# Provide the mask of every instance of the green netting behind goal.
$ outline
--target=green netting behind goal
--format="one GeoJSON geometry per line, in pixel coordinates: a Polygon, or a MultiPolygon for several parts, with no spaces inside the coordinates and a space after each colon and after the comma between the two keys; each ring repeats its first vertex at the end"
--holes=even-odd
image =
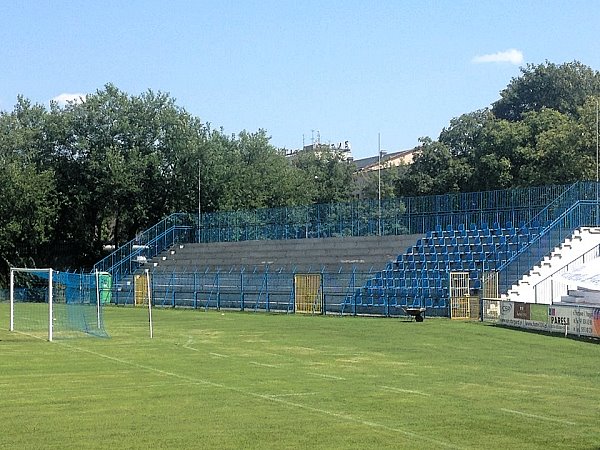
{"type": "Polygon", "coordinates": [[[108,337],[104,325],[102,311],[103,300],[107,295],[106,289],[110,290],[110,284],[98,274],[88,274],[61,272],[46,270],[25,270],[13,269],[13,280],[12,287],[13,309],[11,329],[18,332],[28,333],[37,337],[59,338],[89,335],[101,337],[108,337]],[[50,273],[52,283],[50,287],[50,273]]]}

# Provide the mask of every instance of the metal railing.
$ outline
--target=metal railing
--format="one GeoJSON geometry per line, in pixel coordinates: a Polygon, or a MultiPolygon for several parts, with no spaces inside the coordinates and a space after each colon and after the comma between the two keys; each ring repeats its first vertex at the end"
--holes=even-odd
{"type": "Polygon", "coordinates": [[[192,215],[180,213],[176,213],[169,216],[117,249],[99,262],[94,267],[94,271],[111,273],[113,277],[113,283],[118,283],[123,277],[133,273],[143,264],[160,253],[178,243],[193,242],[195,237],[195,221],[192,215]]]}
{"type": "Polygon", "coordinates": [[[368,200],[336,204],[324,204],[293,207],[207,213],[202,214],[199,226],[199,242],[215,242],[266,239],[291,239],[377,235],[381,221],[381,235],[422,234],[440,227],[487,223],[491,225],[496,222],[505,223],[510,221],[517,226],[530,221],[545,209],[551,214],[547,206],[558,198],[567,198],[566,193],[572,192],[571,203],[582,198],[582,193],[595,192],[595,183],[574,183],[576,184],[468,193],[448,194],[444,195],[387,199],[381,202],[381,211],[377,200],[368,200]]]}
{"type": "MultiPolygon", "coordinates": [[[[294,297],[295,290],[294,281],[297,272],[279,270],[271,272],[268,268],[264,270],[231,270],[176,272],[164,272],[156,270],[149,271],[153,305],[163,307],[203,309],[219,309],[291,313],[295,312],[294,297]]],[[[323,314],[359,314],[382,315],[402,315],[403,310],[377,305],[357,304],[353,299],[354,290],[374,274],[355,271],[350,272],[341,272],[323,271],[317,272],[322,279],[323,314]]],[[[132,285],[127,289],[117,286],[112,286],[111,303],[118,306],[131,306],[135,304],[135,290],[132,285]]]]}
{"type": "Polygon", "coordinates": [[[284,208],[261,209],[246,211],[205,213],[200,216],[181,213],[172,214],[112,253],[94,266],[95,270],[112,273],[114,283],[133,273],[145,262],[178,243],[238,241],[268,239],[292,239],[353,236],[369,236],[378,234],[380,229],[383,235],[424,234],[428,231],[471,224],[513,223],[517,227],[535,222],[547,223],[574,202],[595,199],[598,191],[596,182],[580,182],[575,184],[494,191],[392,199],[383,200],[380,211],[378,201],[361,201],[339,204],[326,204],[284,208]]]}
{"type": "Polygon", "coordinates": [[[568,237],[576,228],[586,226],[595,226],[599,224],[598,209],[598,202],[594,200],[581,200],[576,202],[559,215],[519,252],[510,258],[498,268],[500,293],[505,293],[526,273],[568,237]]]}
{"type": "Polygon", "coordinates": [[[568,294],[568,287],[569,283],[565,280],[560,280],[560,274],[564,273],[599,257],[600,255],[600,245],[597,245],[587,251],[583,254],[573,259],[566,263],[561,263],[562,267],[554,271],[537,282],[532,286],[534,299],[535,303],[551,303],[563,296],[568,294]]]}

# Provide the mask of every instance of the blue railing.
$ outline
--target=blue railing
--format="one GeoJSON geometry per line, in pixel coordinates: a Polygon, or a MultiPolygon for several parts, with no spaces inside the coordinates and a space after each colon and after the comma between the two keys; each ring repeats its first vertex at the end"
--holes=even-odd
{"type": "Polygon", "coordinates": [[[195,218],[189,214],[175,213],[167,217],[152,227],[117,249],[94,266],[94,270],[101,272],[110,272],[113,276],[113,283],[116,283],[124,277],[134,272],[143,264],[167,249],[179,243],[193,242],[195,238],[195,218]]]}
{"type": "Polygon", "coordinates": [[[370,200],[338,204],[326,204],[295,207],[207,213],[201,215],[199,223],[197,215],[179,213],[171,215],[127,243],[95,265],[94,269],[112,273],[115,284],[123,277],[134,272],[145,262],[178,243],[197,242],[216,242],[273,239],[291,239],[377,235],[424,234],[431,231],[472,224],[514,223],[516,227],[527,226],[536,221],[544,225],[577,201],[595,199],[599,190],[595,182],[580,182],[576,184],[481,192],[389,199],[379,202],[370,200]]]}
{"type": "MultiPolygon", "coordinates": [[[[571,235],[576,228],[587,226],[600,226],[599,214],[600,206],[596,200],[579,200],[570,206],[556,217],[523,249],[498,268],[499,278],[499,289],[501,293],[505,293],[527,272],[567,238],[571,235]]],[[[580,192],[582,198],[586,198],[586,192],[580,192]]]]}
{"type": "Polygon", "coordinates": [[[228,212],[202,213],[199,229],[199,242],[215,242],[272,239],[290,239],[381,235],[422,234],[435,229],[462,224],[502,223],[511,222],[515,224],[527,223],[537,216],[557,198],[566,198],[565,193],[573,192],[571,203],[595,193],[595,183],[580,182],[575,184],[468,193],[462,193],[431,196],[388,199],[381,202],[381,209],[377,200],[369,200],[335,204],[327,204],[228,212]]]}
{"type": "MultiPolygon", "coordinates": [[[[153,305],[169,307],[181,307],[199,309],[227,309],[290,313],[294,312],[294,283],[295,271],[248,271],[242,270],[216,271],[165,272],[156,270],[150,270],[153,305]]],[[[353,271],[350,281],[348,273],[321,272],[322,279],[323,313],[334,314],[348,313],[343,310],[348,291],[348,286],[360,285],[372,274],[353,271]]],[[[134,305],[135,293],[133,289],[123,290],[113,286],[111,303],[118,305],[134,305]]],[[[356,309],[351,312],[356,315],[356,309]]],[[[384,313],[383,309],[378,313],[384,313]]]]}

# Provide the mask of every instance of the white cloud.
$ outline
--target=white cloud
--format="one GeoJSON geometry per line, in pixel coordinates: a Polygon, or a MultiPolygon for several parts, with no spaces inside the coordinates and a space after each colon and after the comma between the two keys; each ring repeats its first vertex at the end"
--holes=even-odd
{"type": "Polygon", "coordinates": [[[473,62],[478,63],[508,63],[518,65],[522,63],[524,59],[523,54],[520,50],[512,49],[495,53],[477,56],[473,58],[473,62]]]}
{"type": "Polygon", "coordinates": [[[57,103],[61,106],[64,106],[71,102],[72,103],[80,103],[84,102],[86,98],[86,94],[78,93],[63,93],[55,97],[51,100],[57,103]]]}

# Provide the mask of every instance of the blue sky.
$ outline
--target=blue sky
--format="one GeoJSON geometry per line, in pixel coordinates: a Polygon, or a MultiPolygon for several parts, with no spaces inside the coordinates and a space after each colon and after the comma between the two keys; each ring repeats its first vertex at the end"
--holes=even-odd
{"type": "Polygon", "coordinates": [[[295,149],[319,137],[324,144],[350,140],[355,158],[376,155],[380,132],[382,150],[395,151],[413,148],[424,135],[435,139],[452,118],[490,105],[526,63],[578,61],[600,71],[599,30],[600,4],[597,0],[441,1],[312,1],[180,1],[101,1],[25,0],[0,2],[0,110],[11,111],[20,93],[32,101],[48,105],[51,99],[94,92],[110,82],[127,93],[136,95],[149,89],[167,92],[187,111],[229,134],[266,128],[274,146],[295,149]]]}

